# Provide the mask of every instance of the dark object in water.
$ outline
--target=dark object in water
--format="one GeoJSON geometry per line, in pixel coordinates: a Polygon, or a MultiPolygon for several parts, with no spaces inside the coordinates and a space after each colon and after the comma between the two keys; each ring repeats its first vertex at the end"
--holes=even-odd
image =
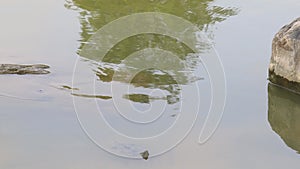
{"type": "Polygon", "coordinates": [[[26,65],[10,64],[0,64],[0,74],[16,74],[20,75],[31,74],[47,74],[51,72],[47,70],[45,69],[51,68],[47,65],[41,64],[30,65],[26,65]]]}
{"type": "Polygon", "coordinates": [[[66,85],[62,85],[61,88],[71,90],[80,90],[78,88],[74,88],[66,85]]]}
{"type": "Polygon", "coordinates": [[[141,155],[143,159],[147,160],[149,156],[149,152],[147,150],[139,154],[141,155]]]}
{"type": "Polygon", "coordinates": [[[112,97],[110,96],[94,95],[82,94],[75,93],[71,93],[71,95],[80,97],[89,98],[95,98],[107,100],[112,99],[112,97]]]}

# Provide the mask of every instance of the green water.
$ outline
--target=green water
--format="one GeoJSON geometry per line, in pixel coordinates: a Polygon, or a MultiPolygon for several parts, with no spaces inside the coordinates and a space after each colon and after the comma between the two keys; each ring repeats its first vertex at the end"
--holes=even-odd
{"type": "MultiPolygon", "coordinates": [[[[268,84],[267,77],[269,60],[271,55],[271,42],[274,35],[281,27],[299,16],[300,3],[296,0],[280,1],[256,0],[252,1],[174,0],[48,0],[40,1],[34,0],[22,1],[0,1],[0,63],[10,63],[25,64],[42,63],[50,65],[50,75],[10,75],[0,76],[0,139],[0,168],[7,169],[70,168],[74,169],[91,168],[150,168],[192,168],[245,169],[262,168],[267,169],[298,168],[300,164],[299,131],[299,107],[300,99],[298,95],[268,84]],[[97,31],[118,18],[141,12],[158,12],[172,14],[188,21],[196,26],[210,40],[200,39],[202,50],[198,53],[178,39],[161,34],[140,34],[124,39],[113,46],[102,60],[94,60],[82,54],[83,48],[97,31]],[[92,115],[94,110],[101,111],[103,117],[116,131],[132,137],[150,137],[167,131],[183,115],[191,113],[199,105],[199,114],[191,131],[180,144],[163,154],[151,158],[153,151],[162,147],[182,134],[183,129],[179,128],[177,133],[158,142],[153,142],[145,147],[140,147],[132,143],[109,139],[110,134],[108,130],[95,130],[101,140],[113,145],[107,149],[97,145],[80,124],[75,111],[80,111],[82,117],[92,115]],[[198,139],[206,118],[212,96],[209,77],[199,55],[209,55],[209,51],[216,51],[222,61],[226,78],[227,99],[223,117],[216,131],[205,144],[198,144],[198,139]],[[157,121],[148,124],[130,123],[124,119],[124,114],[130,118],[149,117],[147,113],[130,114],[132,109],[141,112],[152,110],[150,114],[157,115],[157,121]],[[109,150],[125,155],[138,155],[148,149],[151,157],[147,160],[125,158],[111,154],[109,150]],[[156,57],[146,49],[164,50],[170,53],[163,53],[164,59],[153,61],[156,57]],[[199,104],[194,104],[197,100],[194,87],[196,83],[200,94],[199,104]],[[148,62],[157,64],[152,68],[142,69],[148,62]],[[125,60],[131,55],[141,60],[125,60]],[[182,105],[188,105],[186,111],[181,111],[182,105]],[[116,105],[126,106],[120,111],[116,105]],[[173,54],[179,58],[173,59],[173,54]],[[135,75],[136,69],[141,69],[135,75]],[[96,103],[97,107],[90,107],[96,103]]],[[[118,29],[130,29],[131,24],[118,29]]],[[[185,125],[189,125],[192,121],[186,121],[185,125]]]]}

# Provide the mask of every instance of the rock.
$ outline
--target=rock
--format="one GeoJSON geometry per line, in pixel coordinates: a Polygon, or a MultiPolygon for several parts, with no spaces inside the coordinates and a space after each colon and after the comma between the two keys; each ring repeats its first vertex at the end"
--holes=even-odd
{"type": "Polygon", "coordinates": [[[268,120],[272,128],[281,138],[287,146],[300,153],[300,103],[300,95],[281,88],[271,84],[269,84],[268,89],[268,120]]]}
{"type": "Polygon", "coordinates": [[[273,83],[280,85],[295,91],[300,92],[300,17],[291,23],[283,27],[275,36],[272,43],[272,55],[269,68],[269,80],[273,83]]]}
{"type": "Polygon", "coordinates": [[[20,75],[29,74],[47,74],[51,72],[45,69],[51,68],[47,65],[39,64],[31,65],[27,65],[9,64],[0,64],[0,74],[16,74],[20,75]]]}
{"type": "Polygon", "coordinates": [[[143,159],[147,160],[149,156],[149,152],[147,150],[139,154],[141,155],[143,159]]]}

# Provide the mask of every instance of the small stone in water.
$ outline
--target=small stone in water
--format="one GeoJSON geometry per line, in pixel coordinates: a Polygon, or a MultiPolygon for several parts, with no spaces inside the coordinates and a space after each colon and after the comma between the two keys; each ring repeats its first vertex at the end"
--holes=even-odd
{"type": "Polygon", "coordinates": [[[143,159],[147,160],[149,156],[149,152],[147,150],[139,154],[141,155],[143,159]]]}
{"type": "Polygon", "coordinates": [[[51,72],[45,69],[51,68],[47,65],[42,64],[28,65],[10,64],[9,64],[0,64],[0,74],[16,74],[20,75],[31,74],[47,74],[51,72]]]}

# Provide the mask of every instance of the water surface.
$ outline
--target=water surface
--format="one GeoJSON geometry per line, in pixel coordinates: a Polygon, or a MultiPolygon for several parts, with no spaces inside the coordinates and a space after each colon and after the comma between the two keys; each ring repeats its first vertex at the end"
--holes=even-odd
{"type": "MultiPolygon", "coordinates": [[[[20,76],[16,75],[0,76],[1,83],[0,104],[2,109],[0,115],[0,168],[14,169],[57,168],[182,168],[243,168],[296,168],[300,165],[299,154],[299,137],[297,116],[299,118],[299,97],[276,87],[268,87],[267,70],[271,52],[271,40],[280,27],[298,17],[300,4],[295,0],[273,2],[256,0],[247,2],[198,0],[190,1],[129,1],[107,1],[103,0],[87,1],[75,0],[71,2],[47,0],[41,2],[32,0],[21,2],[14,0],[0,2],[0,17],[2,22],[0,30],[0,63],[48,63],[51,67],[51,74],[43,76],[20,76]],[[134,36],[119,43],[108,53],[100,65],[79,55],[82,47],[97,30],[106,24],[120,17],[137,12],[149,12],[151,11],[168,13],[179,16],[190,21],[207,34],[213,42],[223,63],[227,81],[227,102],[223,118],[217,131],[207,143],[199,145],[197,140],[207,112],[210,96],[208,76],[199,60],[188,47],[174,39],[160,35],[150,34],[134,36]],[[180,93],[194,83],[198,83],[203,98],[201,102],[202,110],[191,132],[183,142],[167,153],[147,160],[132,160],[115,156],[102,150],[87,137],[78,122],[71,97],[81,98],[88,103],[96,99],[109,122],[118,130],[131,136],[146,136],[160,133],[174,123],[181,101],[188,102],[190,98],[182,98],[180,93]],[[120,64],[124,57],[149,47],[167,50],[180,56],[184,63],[188,64],[189,72],[196,72],[192,77],[190,73],[177,74],[181,80],[175,81],[169,72],[152,69],[139,72],[133,79],[129,80],[125,76],[131,69],[122,70],[119,77],[113,78],[113,74],[120,69],[120,64]],[[151,104],[166,106],[166,111],[163,115],[159,124],[154,127],[140,125],[140,129],[126,123],[116,114],[112,104],[112,96],[109,89],[111,83],[131,86],[129,93],[120,91],[118,97],[124,101],[128,101],[137,109],[141,111],[147,110],[151,104]],[[76,61],[82,68],[78,75],[83,82],[72,86],[73,69],[76,61]],[[88,87],[92,80],[87,77],[95,76],[96,92],[88,87]]],[[[112,148],[128,153],[140,152],[139,146],[119,144],[112,148]]],[[[90,108],[82,106],[83,110],[89,113],[90,108]]]]}

